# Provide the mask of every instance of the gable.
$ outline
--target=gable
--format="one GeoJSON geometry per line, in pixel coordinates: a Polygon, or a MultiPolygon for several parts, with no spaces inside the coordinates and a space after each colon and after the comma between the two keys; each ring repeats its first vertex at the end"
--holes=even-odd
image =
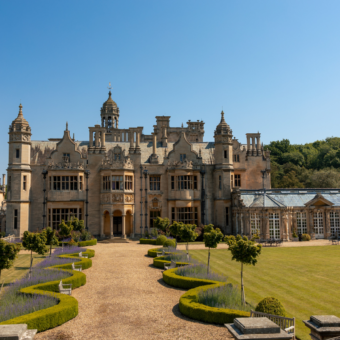
{"type": "Polygon", "coordinates": [[[332,206],[335,204],[326,199],[323,195],[318,193],[319,194],[316,194],[314,198],[306,203],[305,202],[305,206],[332,206]]]}
{"type": "Polygon", "coordinates": [[[173,150],[170,151],[168,155],[169,162],[180,161],[181,161],[180,157],[184,154],[187,161],[195,161],[199,158],[197,152],[193,150],[192,144],[188,141],[186,137],[184,132],[182,130],[180,137],[177,142],[173,144],[173,150]]]}

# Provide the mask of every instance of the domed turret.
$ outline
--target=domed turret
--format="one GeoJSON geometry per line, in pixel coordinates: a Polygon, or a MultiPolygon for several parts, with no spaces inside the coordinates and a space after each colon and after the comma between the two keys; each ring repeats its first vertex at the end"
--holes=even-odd
{"type": "Polygon", "coordinates": [[[221,120],[219,124],[217,126],[215,131],[215,135],[219,135],[223,134],[224,135],[228,135],[228,134],[232,135],[232,130],[231,130],[229,125],[225,122],[224,115],[224,113],[222,109],[221,116],[221,120]]]}
{"type": "Polygon", "coordinates": [[[102,127],[106,127],[108,133],[113,128],[118,128],[119,118],[119,109],[116,103],[112,98],[111,95],[111,91],[109,91],[109,98],[104,102],[102,107],[101,110],[101,115],[102,127]]]}
{"type": "Polygon", "coordinates": [[[22,105],[20,102],[19,109],[19,113],[16,119],[14,120],[13,121],[10,127],[10,132],[19,131],[25,131],[30,132],[31,128],[30,130],[29,124],[25,118],[24,117],[22,111],[22,105]]]}

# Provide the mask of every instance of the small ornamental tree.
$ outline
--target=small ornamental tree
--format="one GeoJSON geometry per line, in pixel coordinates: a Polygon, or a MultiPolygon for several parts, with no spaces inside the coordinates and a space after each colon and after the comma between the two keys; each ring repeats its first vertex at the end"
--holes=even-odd
{"type": "Polygon", "coordinates": [[[77,218],[72,218],[71,220],[67,222],[68,227],[69,226],[72,225],[72,230],[82,232],[85,228],[84,221],[77,218]]]}
{"type": "Polygon", "coordinates": [[[46,241],[46,245],[50,246],[50,256],[51,258],[51,253],[52,247],[53,245],[57,245],[59,244],[57,236],[56,237],[55,232],[52,228],[48,227],[43,231],[45,233],[46,241]]]}
{"type": "Polygon", "coordinates": [[[221,242],[223,238],[223,234],[219,228],[214,229],[214,226],[211,224],[204,226],[204,239],[205,247],[209,247],[208,256],[208,261],[207,272],[209,275],[210,257],[210,248],[217,248],[217,245],[221,242]]]}
{"type": "Polygon", "coordinates": [[[180,234],[180,229],[184,224],[182,222],[178,222],[174,221],[172,225],[169,226],[171,227],[169,227],[171,235],[173,235],[176,240],[176,249],[177,247],[177,239],[176,239],[180,234]]]}
{"type": "Polygon", "coordinates": [[[1,276],[1,271],[4,269],[9,269],[12,267],[13,263],[16,258],[18,253],[20,250],[20,245],[9,243],[3,240],[0,240],[0,278],[1,276]]]}
{"type": "Polygon", "coordinates": [[[182,242],[187,242],[186,246],[187,254],[187,258],[189,257],[188,246],[189,246],[189,242],[194,242],[198,236],[198,233],[195,232],[196,226],[197,225],[188,224],[184,224],[180,227],[179,232],[179,236],[182,242]]]}
{"type": "Polygon", "coordinates": [[[59,234],[62,238],[66,238],[71,236],[71,232],[73,229],[73,227],[69,220],[66,224],[64,220],[63,219],[61,224],[59,224],[59,234]]]}
{"type": "Polygon", "coordinates": [[[257,258],[261,253],[261,249],[262,249],[261,245],[255,245],[254,242],[240,238],[237,241],[230,245],[228,249],[232,254],[232,260],[236,260],[237,262],[241,262],[241,302],[244,306],[245,302],[245,294],[243,280],[243,264],[250,265],[255,265],[257,262],[257,258]]]}
{"type": "Polygon", "coordinates": [[[48,250],[46,246],[46,242],[47,240],[44,232],[40,233],[31,233],[27,231],[25,231],[23,237],[22,246],[27,250],[31,251],[30,270],[30,274],[32,270],[33,256],[33,252],[37,253],[40,255],[44,255],[48,250]]]}
{"type": "Polygon", "coordinates": [[[164,219],[160,217],[157,217],[157,218],[153,220],[153,227],[164,232],[166,235],[169,233],[169,229],[170,221],[166,216],[164,219]]]}

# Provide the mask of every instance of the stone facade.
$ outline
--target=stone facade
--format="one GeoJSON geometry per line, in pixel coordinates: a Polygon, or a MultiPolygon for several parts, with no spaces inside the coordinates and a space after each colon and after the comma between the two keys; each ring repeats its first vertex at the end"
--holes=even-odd
{"type": "Polygon", "coordinates": [[[117,236],[123,237],[142,234],[152,226],[152,220],[157,216],[199,225],[211,223],[221,228],[226,234],[236,232],[233,219],[232,192],[236,189],[249,189],[258,190],[264,187],[270,190],[270,153],[263,150],[259,133],[246,134],[247,143],[243,144],[233,137],[231,128],[225,121],[222,111],[214,136],[214,142],[204,142],[204,121],[188,121],[186,127],[171,127],[169,116],[157,116],[152,135],[143,134],[143,127],[119,128],[119,108],[112,98],[110,93],[101,110],[101,124],[89,128],[89,141],[74,141],[67,126],[62,138],[43,141],[31,141],[31,127],[23,117],[21,104],[18,117],[11,124],[9,132],[9,148],[7,214],[7,225],[6,232],[20,236],[26,230],[36,230],[48,225],[57,228],[62,219],[67,220],[73,216],[83,219],[90,232],[95,235],[108,237],[117,236]]]}
{"type": "Polygon", "coordinates": [[[271,238],[282,239],[287,241],[292,240],[294,230],[298,235],[308,233],[312,239],[327,238],[340,235],[340,189],[282,189],[260,190],[240,190],[235,190],[232,194],[232,208],[233,214],[232,233],[238,233],[250,236],[257,234],[260,238],[265,239],[271,238]]]}
{"type": "Polygon", "coordinates": [[[6,184],[6,176],[4,173],[2,185],[0,181],[0,232],[5,232],[6,230],[6,209],[7,207],[5,198],[6,194],[6,187],[5,182],[6,184]]]}

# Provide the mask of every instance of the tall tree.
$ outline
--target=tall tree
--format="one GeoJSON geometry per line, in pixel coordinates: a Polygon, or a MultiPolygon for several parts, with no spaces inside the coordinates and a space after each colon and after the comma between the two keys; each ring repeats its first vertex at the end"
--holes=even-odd
{"type": "Polygon", "coordinates": [[[47,240],[44,232],[40,233],[30,233],[32,232],[25,231],[23,237],[23,239],[22,244],[25,249],[31,251],[30,268],[30,275],[32,271],[33,257],[33,252],[34,252],[40,255],[44,255],[48,250],[46,246],[46,242],[47,240]]]}
{"type": "Polygon", "coordinates": [[[20,250],[20,245],[9,243],[1,239],[0,240],[0,278],[1,276],[1,271],[4,269],[10,269],[12,266],[20,250]]]}
{"type": "Polygon", "coordinates": [[[245,294],[243,280],[243,265],[255,265],[257,262],[257,258],[261,253],[261,249],[262,249],[261,245],[255,245],[255,243],[245,238],[240,237],[236,241],[234,240],[228,243],[228,239],[227,243],[229,246],[228,250],[232,252],[232,260],[236,260],[237,262],[241,262],[241,303],[245,305],[245,294]]]}
{"type": "Polygon", "coordinates": [[[214,229],[214,226],[211,224],[204,226],[204,234],[203,239],[204,237],[205,247],[209,247],[208,254],[208,260],[207,273],[209,273],[210,263],[210,248],[217,248],[218,244],[222,241],[223,237],[223,235],[220,229],[218,228],[214,229]]]}

